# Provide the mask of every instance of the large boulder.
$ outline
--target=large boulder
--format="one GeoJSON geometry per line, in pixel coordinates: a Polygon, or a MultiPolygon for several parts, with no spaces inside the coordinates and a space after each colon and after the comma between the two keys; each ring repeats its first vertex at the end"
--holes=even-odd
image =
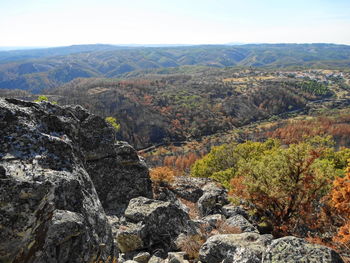
{"type": "Polygon", "coordinates": [[[97,116],[93,115],[86,115],[81,121],[79,125],[79,135],[75,141],[79,146],[85,162],[85,167],[91,178],[94,184],[102,204],[107,214],[118,215],[120,216],[126,208],[130,200],[135,197],[142,196],[152,198],[152,188],[147,166],[138,156],[136,151],[126,142],[117,142],[115,139],[115,132],[104,120],[97,116]]]}
{"type": "Polygon", "coordinates": [[[202,189],[203,190],[203,194],[199,199],[197,203],[198,208],[199,212],[202,217],[213,214],[218,214],[222,213],[222,207],[228,204],[229,203],[227,195],[227,190],[213,182],[210,183],[205,185],[202,189]]]}
{"type": "Polygon", "coordinates": [[[200,178],[185,176],[178,176],[176,177],[175,177],[174,181],[170,183],[170,187],[173,192],[179,197],[192,202],[197,202],[204,192],[202,188],[208,184],[213,184],[212,180],[208,178],[200,178]]]}
{"type": "Polygon", "coordinates": [[[128,204],[131,199],[140,196],[144,196],[149,198],[153,198],[152,188],[147,166],[144,162],[140,160],[134,149],[128,144],[124,142],[117,142],[113,145],[110,146],[114,149],[113,154],[104,156],[97,159],[89,159],[86,163],[86,169],[95,185],[98,194],[102,204],[107,214],[121,216],[125,210],[128,204]]]}
{"type": "Polygon", "coordinates": [[[144,248],[154,249],[161,248],[169,251],[172,249],[176,249],[175,240],[181,233],[189,233],[194,230],[189,226],[190,219],[187,213],[176,205],[170,202],[166,202],[158,200],[154,200],[143,197],[131,199],[128,207],[125,212],[126,223],[120,227],[120,230],[117,236],[117,241],[119,249],[123,252],[128,252],[144,248]],[[136,242],[131,242],[130,240],[134,240],[136,242]]]}
{"type": "Polygon", "coordinates": [[[211,237],[204,243],[200,249],[199,253],[199,257],[202,263],[219,263],[226,259],[231,259],[238,258],[242,257],[242,254],[250,257],[248,262],[254,262],[261,259],[266,247],[272,240],[272,236],[268,235],[261,235],[254,233],[244,233],[240,234],[225,234],[215,235],[211,237]]]}
{"type": "Polygon", "coordinates": [[[81,107],[62,107],[48,103],[34,103],[11,99],[0,99],[0,262],[107,262],[117,256],[111,230],[103,206],[111,213],[121,212],[132,197],[141,195],[152,196],[151,186],[146,167],[138,158],[135,151],[125,143],[115,143],[115,132],[104,120],[89,113],[81,107]],[[138,185],[133,192],[125,195],[125,183],[132,187],[135,181],[138,185]],[[103,164],[105,169],[99,169],[103,164]]]}
{"type": "Polygon", "coordinates": [[[292,263],[296,262],[307,263],[343,263],[343,261],[339,255],[333,250],[327,247],[315,244],[308,243],[306,240],[299,238],[289,236],[274,240],[268,247],[266,252],[263,258],[263,263],[292,263]]]}

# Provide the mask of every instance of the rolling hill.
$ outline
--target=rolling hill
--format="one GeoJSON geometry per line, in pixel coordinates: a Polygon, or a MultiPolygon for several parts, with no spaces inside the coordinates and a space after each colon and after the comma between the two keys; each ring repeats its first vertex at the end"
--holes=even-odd
{"type": "Polygon", "coordinates": [[[27,90],[34,93],[41,93],[43,89],[49,89],[57,87],[77,78],[127,78],[131,73],[141,74],[145,69],[149,72],[163,70],[177,70],[182,66],[200,67],[237,67],[241,68],[252,67],[277,68],[348,68],[350,64],[350,46],[329,44],[251,44],[234,46],[222,45],[214,45],[167,47],[128,47],[104,45],[87,45],[45,49],[0,52],[0,89],[18,89],[27,90]]]}

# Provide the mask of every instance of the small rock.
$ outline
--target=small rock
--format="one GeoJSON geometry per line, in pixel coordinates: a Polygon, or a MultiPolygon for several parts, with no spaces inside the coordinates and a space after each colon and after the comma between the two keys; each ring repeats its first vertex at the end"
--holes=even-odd
{"type": "Polygon", "coordinates": [[[142,231],[143,227],[140,225],[133,224],[129,224],[126,226],[121,226],[118,232],[116,239],[119,250],[123,253],[125,253],[133,251],[140,249],[144,247],[144,243],[142,239],[142,231]]]}
{"type": "Polygon", "coordinates": [[[149,260],[151,256],[150,255],[148,252],[141,252],[139,253],[135,256],[134,256],[133,260],[140,263],[147,263],[149,260]]]}
{"type": "Polygon", "coordinates": [[[185,259],[186,253],[184,252],[169,252],[168,255],[168,262],[171,263],[185,263],[189,262],[185,259]]]}
{"type": "Polygon", "coordinates": [[[247,219],[249,218],[249,216],[245,210],[241,207],[239,206],[235,206],[230,204],[222,207],[222,211],[225,217],[228,218],[236,215],[240,215],[247,219]]]}
{"type": "Polygon", "coordinates": [[[149,263],[163,263],[164,261],[165,260],[160,257],[158,257],[154,255],[153,255],[148,262],[149,263]]]}
{"type": "Polygon", "coordinates": [[[233,227],[237,227],[241,232],[252,232],[259,233],[259,231],[245,218],[242,215],[238,214],[233,216],[232,216],[226,220],[226,224],[233,227]]]}
{"type": "Polygon", "coordinates": [[[224,217],[220,214],[216,214],[212,215],[209,215],[205,217],[202,218],[202,220],[210,225],[211,227],[216,228],[218,224],[219,223],[223,221],[224,219],[224,217]]]}

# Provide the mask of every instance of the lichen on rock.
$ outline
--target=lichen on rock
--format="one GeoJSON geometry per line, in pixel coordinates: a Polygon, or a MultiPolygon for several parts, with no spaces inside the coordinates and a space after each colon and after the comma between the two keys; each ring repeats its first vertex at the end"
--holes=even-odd
{"type": "Polygon", "coordinates": [[[91,114],[79,106],[70,106],[62,107],[45,102],[35,103],[12,99],[0,99],[0,262],[81,262],[106,261],[118,256],[110,225],[105,214],[122,212],[131,198],[142,195],[152,197],[151,185],[146,165],[138,157],[134,149],[125,143],[116,143],[114,131],[103,119],[91,114]],[[123,186],[125,180],[129,180],[128,184],[134,188],[127,196],[123,186]],[[95,168],[105,166],[104,170],[95,168]],[[133,183],[141,185],[133,187],[133,183]]]}

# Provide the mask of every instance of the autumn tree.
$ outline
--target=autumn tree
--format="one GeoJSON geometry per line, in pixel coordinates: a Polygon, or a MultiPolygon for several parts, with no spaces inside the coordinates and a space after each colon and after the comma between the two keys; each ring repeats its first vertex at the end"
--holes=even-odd
{"type": "Polygon", "coordinates": [[[316,215],[316,210],[321,198],[329,192],[333,178],[343,170],[341,154],[336,154],[329,138],[316,137],[307,141],[289,145],[289,147],[282,146],[278,140],[268,140],[264,142],[248,142],[240,144],[231,144],[214,147],[210,153],[202,159],[196,162],[192,169],[191,174],[195,176],[210,177],[220,182],[229,189],[233,196],[240,200],[244,200],[253,205],[258,215],[266,218],[276,226],[286,225],[290,229],[300,223],[308,224],[307,220],[316,215]]]}
{"type": "Polygon", "coordinates": [[[331,194],[330,193],[331,199],[331,204],[337,212],[337,215],[341,220],[343,224],[340,228],[334,240],[343,244],[350,249],[350,158],[349,160],[349,165],[346,171],[346,175],[343,177],[338,177],[334,180],[333,184],[333,188],[331,194]]]}
{"type": "Polygon", "coordinates": [[[279,148],[280,144],[278,140],[268,140],[264,143],[248,141],[242,144],[234,143],[228,144],[224,144],[220,146],[213,147],[210,152],[201,159],[195,162],[191,170],[191,176],[198,177],[209,177],[218,181],[222,184],[228,188],[230,187],[230,180],[235,177],[242,162],[246,162],[260,155],[267,150],[275,148],[279,148]]]}

